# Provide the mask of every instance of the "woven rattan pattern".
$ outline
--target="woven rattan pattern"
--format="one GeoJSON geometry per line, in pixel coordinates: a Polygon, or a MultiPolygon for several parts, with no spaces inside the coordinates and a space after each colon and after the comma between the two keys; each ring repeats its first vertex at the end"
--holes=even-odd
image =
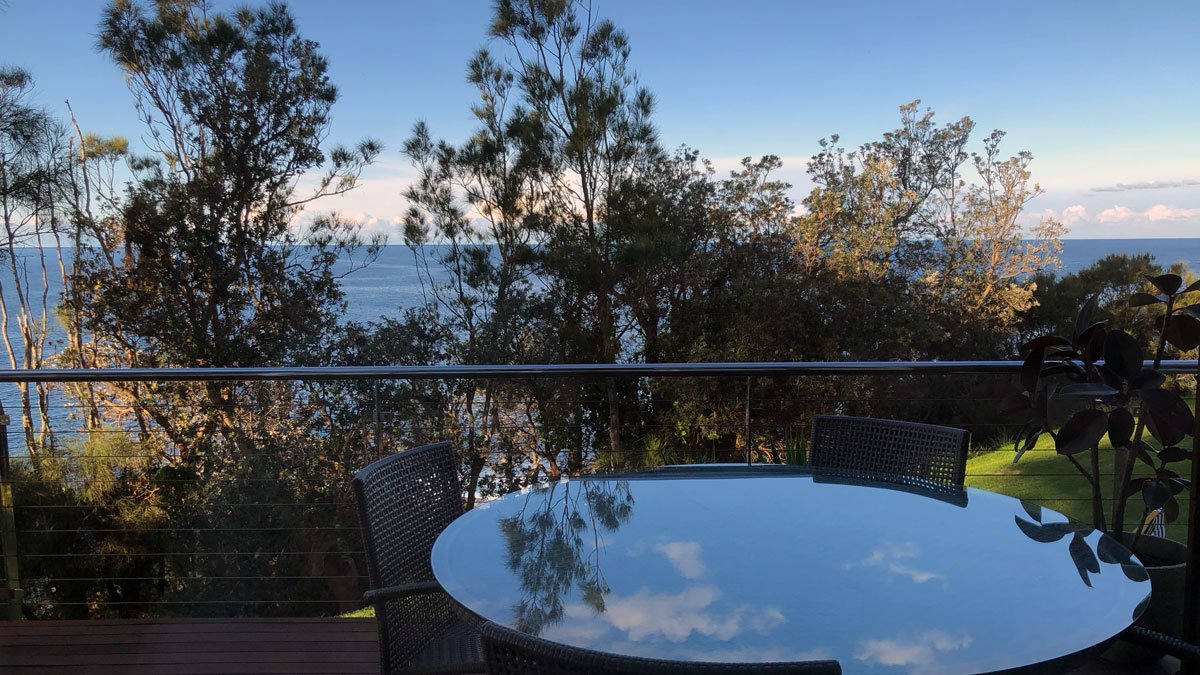
{"type": "Polygon", "coordinates": [[[837,661],[812,661],[788,663],[765,663],[751,664],[675,661],[618,655],[571,647],[539,638],[490,622],[480,625],[488,674],[494,675],[577,675],[582,673],[598,675],[624,675],[665,673],[691,675],[707,675],[757,673],[811,675],[836,675],[842,672],[837,661]]]}
{"type": "MultiPolygon", "coordinates": [[[[373,589],[434,580],[429,556],[435,539],[463,510],[456,460],[450,443],[444,442],[408,450],[372,463],[358,472],[353,482],[366,551],[369,580],[373,589]]],[[[448,597],[443,592],[387,600],[377,604],[376,613],[380,636],[381,664],[385,673],[414,672],[476,672],[481,670],[482,654],[477,633],[460,627],[448,597]]]]}
{"type": "Polygon", "coordinates": [[[862,474],[930,489],[963,488],[969,433],[962,429],[900,421],[855,417],[819,415],[814,420],[810,462],[815,468],[862,474]]]}

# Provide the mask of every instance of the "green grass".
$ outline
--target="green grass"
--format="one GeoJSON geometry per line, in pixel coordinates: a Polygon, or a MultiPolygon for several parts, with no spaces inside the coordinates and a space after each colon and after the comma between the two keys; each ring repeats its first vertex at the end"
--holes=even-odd
{"type": "Polygon", "coordinates": [[[375,615],[374,607],[365,607],[338,615],[338,618],[373,618],[375,615]]]}
{"type": "MultiPolygon", "coordinates": [[[[1043,435],[1036,447],[1028,452],[1014,465],[1012,448],[986,452],[968,459],[966,471],[966,485],[1033,501],[1082,522],[1091,523],[1091,488],[1068,459],[1055,453],[1052,439],[1043,435]]],[[[1114,453],[1105,438],[1100,455],[1102,493],[1105,498],[1106,519],[1111,517],[1111,503],[1114,453]]],[[[1179,495],[1181,510],[1180,520],[1167,526],[1167,537],[1186,542],[1186,529],[1182,523],[1187,517],[1187,493],[1179,495]]],[[[1143,505],[1139,496],[1129,500],[1126,517],[1127,529],[1141,516],[1143,505]]],[[[1179,462],[1169,466],[1183,477],[1190,476],[1190,462],[1179,462]]],[[[1138,461],[1134,473],[1135,477],[1152,475],[1148,467],[1138,461]]],[[[1082,452],[1075,458],[1090,471],[1090,456],[1082,452]]]]}

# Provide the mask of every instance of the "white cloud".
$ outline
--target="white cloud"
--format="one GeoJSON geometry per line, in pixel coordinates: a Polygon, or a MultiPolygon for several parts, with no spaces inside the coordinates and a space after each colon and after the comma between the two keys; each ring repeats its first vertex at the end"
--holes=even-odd
{"type": "Polygon", "coordinates": [[[1179,220],[1200,217],[1200,208],[1187,209],[1167,206],[1162,204],[1156,204],[1149,209],[1143,214],[1147,219],[1153,222],[1167,220],[1179,220]]]}
{"type": "Polygon", "coordinates": [[[874,549],[866,559],[856,565],[852,564],[846,565],[847,570],[857,567],[871,568],[876,567],[883,569],[890,575],[906,576],[916,583],[920,584],[942,577],[939,574],[918,568],[907,562],[918,557],[919,552],[916,546],[911,543],[894,544],[890,543],[882,543],[874,549]]]}
{"type": "Polygon", "coordinates": [[[1097,216],[1097,221],[1103,223],[1120,222],[1130,220],[1134,214],[1132,210],[1123,206],[1114,206],[1103,210],[1097,216]]]}
{"type": "Polygon", "coordinates": [[[1133,183],[1118,183],[1111,186],[1095,187],[1091,190],[1095,192],[1120,192],[1137,190],[1174,188],[1200,186],[1200,180],[1190,179],[1185,179],[1181,180],[1165,181],[1158,180],[1137,182],[1133,183]]]}
{"type": "Polygon", "coordinates": [[[700,558],[700,545],[696,542],[668,542],[654,545],[654,549],[665,556],[683,577],[689,579],[695,579],[704,575],[706,567],[700,558]]]}
{"type": "Polygon", "coordinates": [[[1077,204],[1064,208],[1059,219],[1066,225],[1070,226],[1075,223],[1088,220],[1089,214],[1084,206],[1077,204]]]}
{"type": "Polygon", "coordinates": [[[1143,211],[1135,211],[1127,207],[1118,205],[1107,208],[1098,213],[1096,220],[1100,223],[1123,223],[1176,221],[1200,218],[1200,208],[1183,208],[1161,204],[1156,204],[1143,211]]]}
{"type": "Polygon", "coordinates": [[[968,634],[957,638],[945,631],[935,629],[910,637],[865,640],[859,643],[859,647],[855,654],[857,660],[888,666],[928,666],[933,664],[939,652],[947,652],[966,648],[974,641],[968,634]]]}
{"type": "Polygon", "coordinates": [[[625,597],[611,596],[606,600],[606,611],[602,616],[616,628],[626,633],[628,639],[634,642],[658,636],[673,642],[681,642],[694,633],[727,642],[745,631],[750,630],[763,634],[785,622],[785,617],[778,608],[755,609],[748,606],[739,606],[722,615],[712,612],[709,606],[721,596],[715,587],[703,585],[689,588],[677,593],[654,593],[643,590],[634,595],[625,597]]]}

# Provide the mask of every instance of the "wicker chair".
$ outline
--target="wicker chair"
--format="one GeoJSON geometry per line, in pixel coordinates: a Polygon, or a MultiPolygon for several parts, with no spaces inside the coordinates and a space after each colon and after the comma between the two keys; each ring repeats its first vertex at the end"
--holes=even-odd
{"type": "Polygon", "coordinates": [[[619,655],[571,647],[539,638],[490,622],[484,622],[480,627],[489,675],[577,675],[581,673],[596,675],[632,675],[668,673],[687,675],[712,675],[757,673],[807,675],[837,675],[842,672],[839,663],[833,660],[784,663],[747,664],[703,662],[683,662],[619,655]]]}
{"type": "Polygon", "coordinates": [[[820,415],[815,418],[809,461],[814,468],[849,475],[856,475],[934,490],[961,490],[964,482],[969,433],[962,429],[909,422],[857,417],[820,415]]]}
{"type": "Polygon", "coordinates": [[[371,589],[364,596],[364,601],[375,606],[383,673],[481,673],[485,671],[479,634],[456,617],[450,600],[433,577],[430,558],[433,543],[442,530],[462,512],[462,501],[456,461],[450,443],[444,442],[406,450],[373,463],[356,473],[353,484],[364,541],[371,589]]]}

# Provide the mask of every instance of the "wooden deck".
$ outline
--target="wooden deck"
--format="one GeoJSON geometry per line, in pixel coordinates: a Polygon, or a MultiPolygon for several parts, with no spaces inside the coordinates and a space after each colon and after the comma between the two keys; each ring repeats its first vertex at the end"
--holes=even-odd
{"type": "MultiPolygon", "coordinates": [[[[374,619],[296,618],[292,619],[182,619],[0,622],[0,675],[194,675],[304,674],[379,675],[377,636],[374,619]]],[[[1097,660],[1070,675],[1163,675],[1174,672],[1174,668],[1118,666],[1097,660]]]]}
{"type": "Polygon", "coordinates": [[[373,619],[295,618],[291,619],[182,619],[0,622],[0,673],[7,675],[111,675],[306,674],[379,675],[377,631],[373,619]]]}

